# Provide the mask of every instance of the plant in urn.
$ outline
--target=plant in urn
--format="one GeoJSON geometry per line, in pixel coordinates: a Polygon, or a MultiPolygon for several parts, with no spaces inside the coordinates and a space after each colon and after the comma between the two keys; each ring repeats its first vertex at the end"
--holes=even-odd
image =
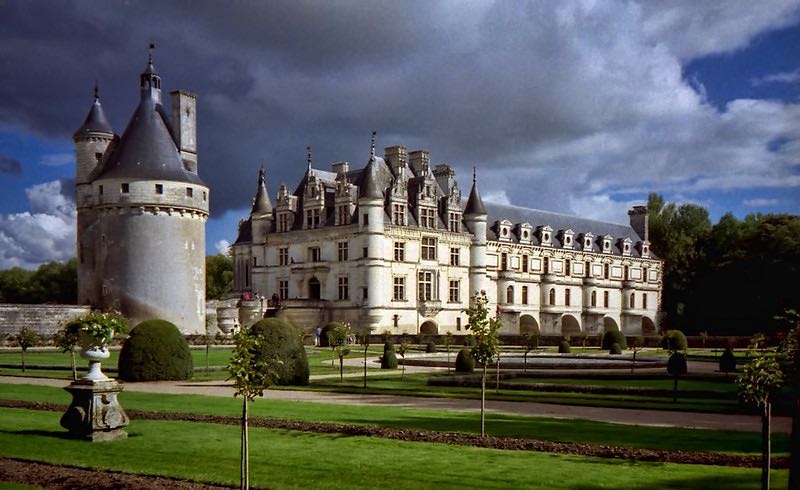
{"type": "Polygon", "coordinates": [[[127,330],[127,322],[122,316],[115,312],[103,312],[101,313],[92,313],[72,320],[66,326],[68,331],[77,333],[81,350],[79,355],[89,361],[89,370],[87,374],[81,377],[82,381],[96,382],[110,379],[101,372],[101,362],[111,356],[108,347],[115,335],[124,334],[127,330]]]}

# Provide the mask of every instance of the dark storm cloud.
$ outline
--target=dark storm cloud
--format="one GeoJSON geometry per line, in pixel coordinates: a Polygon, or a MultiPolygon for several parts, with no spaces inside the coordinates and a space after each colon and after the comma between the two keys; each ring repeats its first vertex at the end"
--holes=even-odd
{"type": "Polygon", "coordinates": [[[6,174],[17,175],[21,174],[22,168],[21,163],[17,160],[12,158],[5,155],[0,154],[0,173],[6,174]]]}

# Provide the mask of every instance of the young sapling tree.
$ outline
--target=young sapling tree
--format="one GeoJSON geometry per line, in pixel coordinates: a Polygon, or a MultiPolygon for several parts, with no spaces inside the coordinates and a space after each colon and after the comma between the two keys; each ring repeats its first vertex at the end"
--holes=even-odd
{"type": "Polygon", "coordinates": [[[404,338],[401,342],[397,348],[397,352],[403,360],[401,375],[401,380],[405,379],[404,378],[405,368],[405,353],[411,350],[412,345],[408,340],[404,338]]]}
{"type": "Polygon", "coordinates": [[[451,369],[450,358],[450,347],[453,342],[453,333],[448,331],[442,338],[443,345],[445,346],[447,354],[447,363],[448,373],[451,369]]]}
{"type": "Polygon", "coordinates": [[[13,341],[21,348],[22,372],[24,373],[26,369],[25,355],[28,349],[36,344],[39,339],[39,335],[26,327],[22,327],[18,333],[13,337],[13,341]]]}
{"type": "Polygon", "coordinates": [[[631,347],[633,354],[633,361],[631,367],[631,371],[633,374],[635,368],[636,360],[637,353],[643,349],[645,342],[643,336],[638,336],[633,339],[631,347]]]}
{"type": "Polygon", "coordinates": [[[350,330],[349,325],[343,324],[338,324],[327,332],[328,341],[334,355],[339,358],[340,376],[340,381],[343,381],[343,359],[350,351],[348,344],[348,340],[350,335],[350,330]]]}
{"type": "Polygon", "coordinates": [[[468,328],[474,336],[475,344],[471,349],[472,356],[476,362],[480,363],[482,368],[481,381],[481,437],[485,437],[485,399],[487,366],[499,351],[499,333],[502,323],[497,317],[489,318],[488,299],[486,292],[482,290],[473,297],[469,308],[465,311],[469,320],[468,328]]]}
{"type": "Polygon", "coordinates": [[[74,323],[68,322],[55,334],[54,340],[56,345],[63,353],[70,352],[70,358],[73,381],[77,380],[77,374],[75,354],[75,348],[78,344],[79,340],[79,329],[74,327],[74,323]]]}

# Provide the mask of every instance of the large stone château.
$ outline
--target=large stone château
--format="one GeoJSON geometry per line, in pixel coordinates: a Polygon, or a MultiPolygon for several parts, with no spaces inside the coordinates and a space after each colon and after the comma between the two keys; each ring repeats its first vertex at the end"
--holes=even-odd
{"type": "Polygon", "coordinates": [[[537,331],[544,335],[594,334],[616,328],[628,335],[655,334],[660,300],[663,264],[649,250],[646,207],[638,206],[629,211],[630,226],[481,201],[475,174],[468,198],[464,200],[451,166],[444,164],[431,168],[429,152],[421,150],[408,152],[404,146],[386,147],[383,159],[375,154],[374,140],[367,166],[352,171],[348,162],[333,163],[331,172],[311,167],[310,149],[305,173],[294,191],[281,184],[274,207],[267,192],[263,167],[259,175],[257,191],[250,216],[241,222],[233,249],[235,291],[280,299],[281,312],[306,329],[330,321],[348,322],[355,327],[400,333],[466,333],[466,309],[474,292],[485,290],[503,322],[503,334],[511,335],[537,331]]]}
{"type": "Polygon", "coordinates": [[[83,125],[74,134],[77,167],[76,172],[78,282],[78,302],[97,308],[113,308],[119,310],[133,322],[158,317],[173,322],[184,333],[202,332],[205,328],[205,228],[209,207],[209,189],[198,176],[196,128],[196,96],[183,91],[171,92],[172,122],[162,102],[160,77],[155,71],[151,57],[139,80],[140,101],[125,131],[119,137],[108,122],[96,89],[94,101],[83,125]]]}

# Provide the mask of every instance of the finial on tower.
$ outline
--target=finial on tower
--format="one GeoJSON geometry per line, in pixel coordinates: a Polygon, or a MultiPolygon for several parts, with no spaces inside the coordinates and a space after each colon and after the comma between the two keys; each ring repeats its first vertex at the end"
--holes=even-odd
{"type": "Polygon", "coordinates": [[[152,52],[154,48],[155,50],[155,43],[150,42],[148,48],[148,64],[152,64],[152,52]]]}
{"type": "Polygon", "coordinates": [[[473,169],[473,185],[476,184],[477,177],[476,176],[476,166],[474,166],[473,169]]]}
{"type": "Polygon", "coordinates": [[[375,145],[376,135],[376,131],[373,130],[371,134],[371,149],[370,151],[371,157],[375,157],[375,145]]]}
{"type": "Polygon", "coordinates": [[[307,152],[307,169],[310,173],[311,169],[311,163],[312,159],[311,152],[311,146],[307,146],[306,148],[307,152]]]}
{"type": "Polygon", "coordinates": [[[95,101],[99,100],[99,87],[98,82],[99,81],[95,80],[94,87],[94,99],[95,101]]]}
{"type": "Polygon", "coordinates": [[[263,164],[262,164],[259,171],[259,184],[264,183],[265,181],[265,170],[263,164]]]}

